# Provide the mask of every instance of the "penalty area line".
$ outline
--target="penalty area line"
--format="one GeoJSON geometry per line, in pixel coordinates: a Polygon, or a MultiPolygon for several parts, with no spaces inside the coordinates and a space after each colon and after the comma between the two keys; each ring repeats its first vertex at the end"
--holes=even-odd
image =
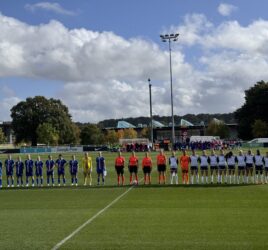
{"type": "Polygon", "coordinates": [[[89,219],[76,229],[70,234],[62,240],[55,245],[52,249],[52,250],[56,250],[58,249],[64,244],[78,233],[84,228],[92,222],[100,215],[103,213],[113,205],[117,202],[123,197],[136,186],[134,185],[130,187],[125,191],[125,192],[120,195],[105,207],[99,211],[89,219]]]}

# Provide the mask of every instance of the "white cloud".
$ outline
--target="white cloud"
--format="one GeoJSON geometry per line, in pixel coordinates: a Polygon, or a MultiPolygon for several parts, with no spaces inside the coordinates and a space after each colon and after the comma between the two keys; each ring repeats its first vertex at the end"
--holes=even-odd
{"type": "Polygon", "coordinates": [[[0,105],[0,120],[3,121],[9,121],[11,120],[10,115],[10,109],[19,102],[21,101],[21,99],[17,97],[9,97],[1,100],[0,105]]]}
{"type": "Polygon", "coordinates": [[[265,55],[268,51],[268,21],[260,19],[252,22],[251,24],[245,27],[241,26],[237,21],[233,21],[225,22],[220,25],[214,30],[210,33],[208,33],[203,37],[202,41],[202,45],[210,49],[230,49],[239,52],[250,53],[254,54],[265,55]]]}
{"type": "Polygon", "coordinates": [[[7,85],[0,85],[0,121],[9,121],[11,120],[10,115],[10,109],[20,101],[20,100],[16,95],[15,91],[7,85]]]}
{"type": "Polygon", "coordinates": [[[237,10],[237,7],[233,5],[225,3],[221,3],[218,7],[218,12],[223,16],[230,16],[233,12],[237,10]]]}
{"type": "Polygon", "coordinates": [[[69,15],[71,16],[76,15],[76,12],[64,9],[60,4],[55,2],[56,3],[46,2],[37,2],[39,3],[31,4],[27,4],[25,5],[25,9],[30,11],[34,12],[37,10],[41,10],[50,11],[59,14],[65,15],[69,15]]]}
{"type": "Polygon", "coordinates": [[[202,33],[206,33],[213,28],[213,24],[209,21],[207,19],[205,15],[201,14],[189,14],[184,17],[183,25],[177,26],[172,26],[164,32],[172,33],[175,31],[180,34],[179,41],[179,43],[182,43],[190,46],[200,42],[201,36],[202,33]]]}
{"type": "MultiPolygon", "coordinates": [[[[54,97],[60,96],[62,100],[69,108],[75,120],[86,122],[98,121],[107,118],[119,118],[133,116],[149,116],[148,76],[153,84],[153,114],[170,115],[169,55],[167,50],[162,50],[155,43],[138,38],[126,39],[111,32],[96,32],[84,29],[74,29],[70,30],[57,21],[51,21],[46,24],[32,26],[21,22],[15,19],[0,15],[0,77],[12,76],[44,79],[64,82],[62,89],[54,97]]],[[[224,22],[218,26],[213,25],[204,15],[199,14],[187,15],[180,26],[174,26],[166,31],[181,33],[177,47],[173,46],[174,110],[175,114],[214,112],[232,112],[243,103],[243,91],[259,80],[268,80],[268,60],[267,56],[268,32],[268,21],[258,19],[247,26],[242,26],[236,21],[224,22]],[[200,58],[191,65],[183,53],[184,46],[188,49],[198,50],[200,58]]],[[[0,116],[6,116],[10,106],[2,104],[0,116]]],[[[15,101],[15,96],[11,94],[10,98],[15,101]]],[[[4,104],[12,101],[4,99],[4,104]]]]}
{"type": "Polygon", "coordinates": [[[6,85],[0,85],[0,98],[9,97],[9,98],[11,97],[15,97],[16,95],[15,91],[11,88],[6,85]]]}

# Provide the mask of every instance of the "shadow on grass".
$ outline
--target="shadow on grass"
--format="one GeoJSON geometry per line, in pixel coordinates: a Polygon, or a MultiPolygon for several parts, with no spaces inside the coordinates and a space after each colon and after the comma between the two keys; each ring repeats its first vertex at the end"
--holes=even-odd
{"type": "Polygon", "coordinates": [[[165,188],[175,188],[182,189],[187,188],[185,189],[200,188],[227,188],[240,187],[259,186],[263,184],[191,184],[187,185],[183,184],[174,185],[168,184],[150,184],[152,185],[145,184],[147,185],[141,184],[138,185],[136,184],[132,185],[127,185],[121,186],[115,185],[96,185],[88,186],[90,185],[85,186],[81,185],[77,186],[72,186],[68,185],[64,186],[60,186],[54,185],[56,186],[30,187],[3,187],[0,189],[0,193],[2,191],[31,190],[65,190],[63,189],[71,190],[102,189],[122,189],[129,188],[131,187],[140,189],[147,188],[154,188],[158,189],[165,188]]]}

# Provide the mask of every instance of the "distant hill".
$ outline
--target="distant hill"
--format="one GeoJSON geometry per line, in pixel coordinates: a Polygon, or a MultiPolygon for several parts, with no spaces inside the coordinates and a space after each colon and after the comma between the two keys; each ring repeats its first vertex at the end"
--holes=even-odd
{"type": "MultiPolygon", "coordinates": [[[[174,116],[175,124],[179,124],[181,119],[184,119],[194,124],[195,125],[199,125],[202,121],[206,124],[207,124],[214,118],[221,120],[228,124],[235,123],[236,123],[235,116],[234,118],[234,113],[226,113],[224,114],[196,114],[198,115],[191,114],[187,114],[183,116],[174,116]]],[[[132,117],[128,117],[130,118],[114,119],[109,119],[101,121],[97,124],[102,128],[112,127],[116,127],[118,121],[123,120],[128,122],[136,126],[138,126],[138,124],[147,124],[147,126],[150,122],[150,118],[148,117],[138,117],[134,118],[132,117]]],[[[167,126],[171,121],[171,117],[169,116],[153,116],[153,119],[162,123],[167,126]]]]}

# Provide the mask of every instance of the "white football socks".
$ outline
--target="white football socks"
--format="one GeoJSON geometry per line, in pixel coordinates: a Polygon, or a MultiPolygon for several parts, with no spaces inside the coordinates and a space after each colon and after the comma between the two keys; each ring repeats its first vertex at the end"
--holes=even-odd
{"type": "Polygon", "coordinates": [[[194,184],[194,176],[192,174],[191,179],[191,184],[194,184]]]}

